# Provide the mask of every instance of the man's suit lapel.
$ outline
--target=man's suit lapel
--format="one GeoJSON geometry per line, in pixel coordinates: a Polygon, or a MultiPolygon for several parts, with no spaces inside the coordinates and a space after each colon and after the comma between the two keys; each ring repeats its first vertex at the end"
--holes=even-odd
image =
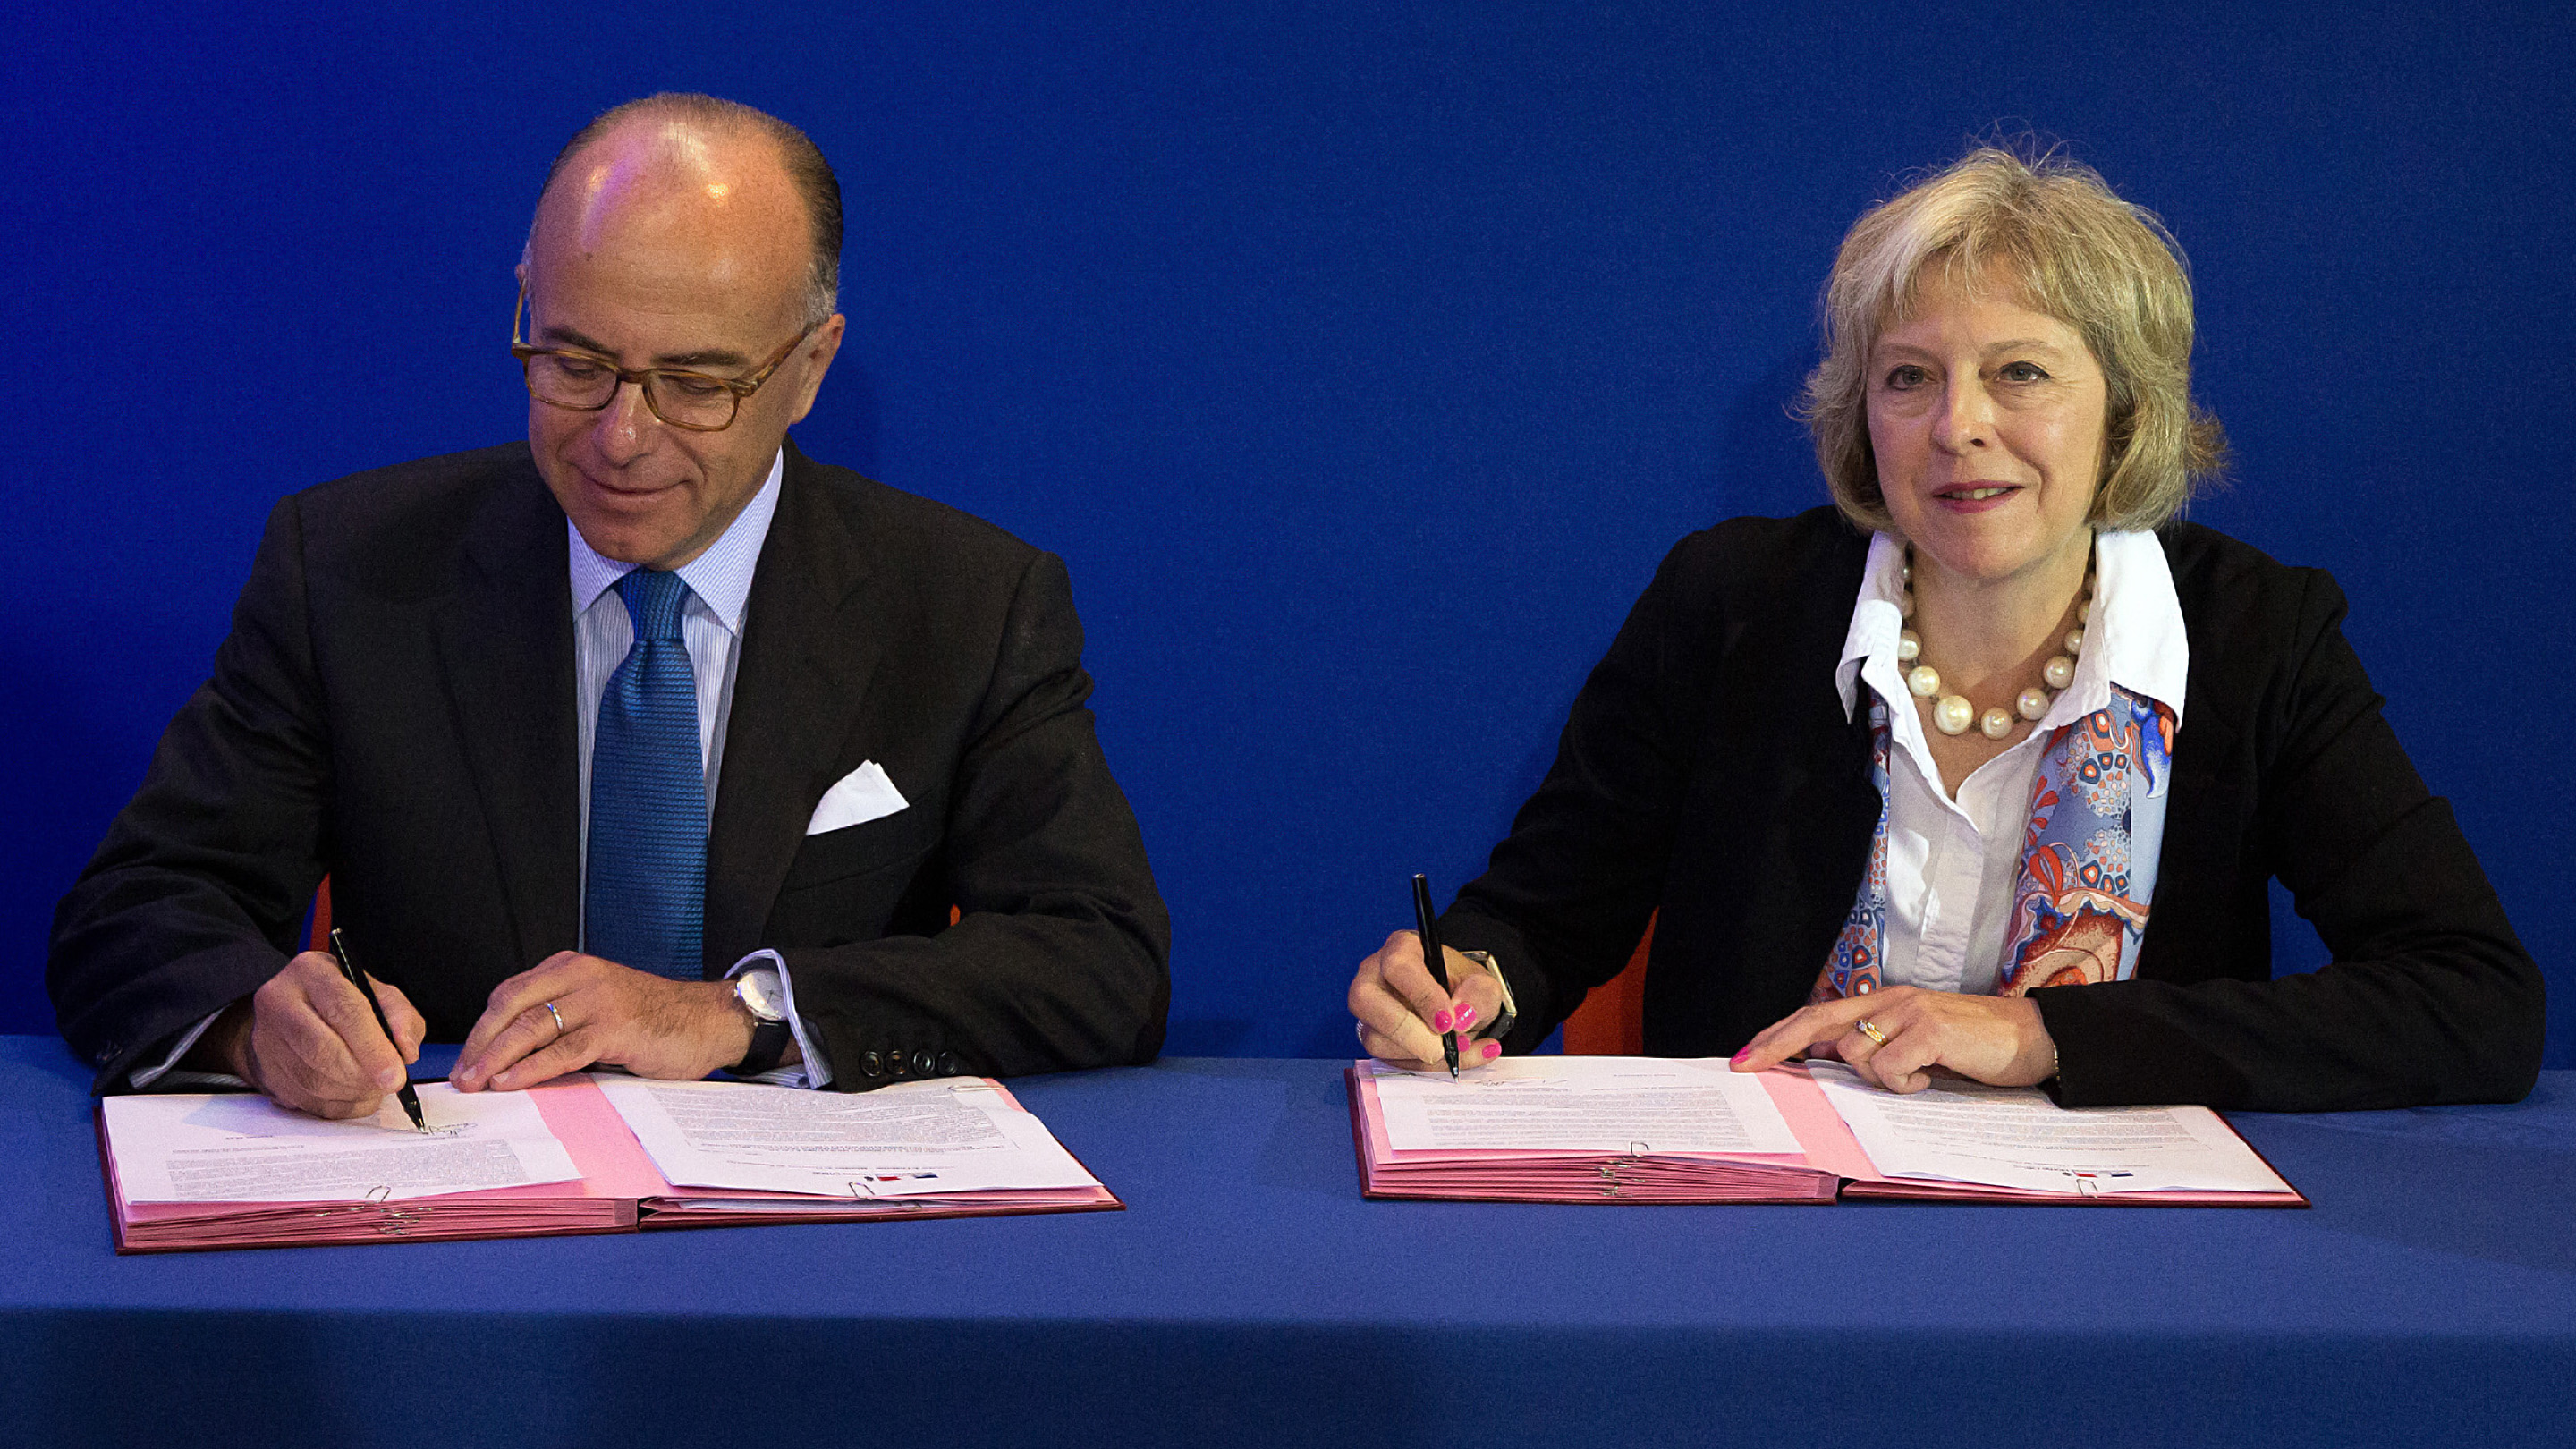
{"type": "Polygon", "coordinates": [[[564,516],[531,467],[524,481],[499,487],[468,529],[457,592],[437,621],[438,644],[476,789],[490,827],[523,967],[577,943],[579,919],[579,788],[573,635],[564,516]]]}
{"type": "Polygon", "coordinates": [[[761,945],[761,935],[810,813],[830,785],[899,605],[873,541],[857,533],[815,465],[787,444],[779,504],[761,554],[747,608],[709,847],[704,945],[707,967],[718,974],[761,945]]]}

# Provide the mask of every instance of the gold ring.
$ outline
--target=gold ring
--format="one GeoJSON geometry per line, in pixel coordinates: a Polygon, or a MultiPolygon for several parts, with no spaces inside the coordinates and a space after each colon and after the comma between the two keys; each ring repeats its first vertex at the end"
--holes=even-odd
{"type": "Polygon", "coordinates": [[[1883,1030],[1869,1020],[1861,1019],[1854,1024],[1854,1029],[1871,1040],[1875,1044],[1880,1047],[1886,1046],[1891,1038],[1883,1030]]]}
{"type": "Polygon", "coordinates": [[[553,1002],[542,1002],[542,1006],[553,1020],[559,1038],[566,1034],[566,1029],[561,1017],[553,1002]]]}

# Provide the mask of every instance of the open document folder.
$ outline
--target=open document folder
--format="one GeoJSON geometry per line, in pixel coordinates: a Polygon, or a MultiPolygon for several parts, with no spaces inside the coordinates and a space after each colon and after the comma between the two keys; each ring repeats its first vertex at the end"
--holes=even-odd
{"type": "Polygon", "coordinates": [[[416,1132],[390,1100],[376,1117],[340,1122],[316,1120],[246,1093],[115,1096],[99,1103],[99,1133],[119,1252],[633,1231],[644,1228],[1117,1209],[1123,1205],[996,1081],[964,1077],[909,1082],[858,1095],[733,1083],[649,1081],[607,1074],[576,1074],[521,1092],[458,1093],[442,1082],[419,1088],[430,1130],[416,1132]]]}
{"type": "Polygon", "coordinates": [[[2038,1091],[1948,1081],[1906,1097],[1867,1086],[1839,1063],[1820,1062],[1737,1075],[1724,1060],[1569,1056],[1510,1058],[1460,1079],[1359,1062],[1347,1074],[1362,1189],[1371,1198],[1617,1203],[1831,1203],[1843,1198],[1894,1198],[1995,1203],[2307,1206],[2306,1200],[2214,1112],[2201,1106],[2061,1109],[2038,1091]]]}

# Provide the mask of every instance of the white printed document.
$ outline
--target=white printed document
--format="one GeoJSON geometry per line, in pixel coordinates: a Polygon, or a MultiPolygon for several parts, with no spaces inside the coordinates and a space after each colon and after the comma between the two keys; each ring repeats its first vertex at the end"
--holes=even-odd
{"type": "Polygon", "coordinates": [[[593,1078],[669,1182],[678,1187],[814,1194],[849,1199],[1020,1189],[1098,1188],[1098,1182],[1036,1118],[983,1078],[963,1077],[906,1082],[859,1095],[737,1083],[657,1081],[601,1074],[593,1078]]]}
{"type": "Polygon", "coordinates": [[[1410,1072],[1367,1062],[1389,1144],[1396,1150],[1603,1152],[1641,1156],[1666,1153],[1801,1154],[1799,1141],[1757,1076],[1734,1073],[1726,1060],[1575,1056],[1510,1057],[1452,1080],[1445,1072],[1410,1072]]]}
{"type": "Polygon", "coordinates": [[[129,1095],[108,1097],[100,1103],[115,1150],[122,1195],[130,1203],[387,1201],[579,1179],[580,1172],[527,1093],[458,1093],[444,1083],[425,1083],[416,1088],[431,1130],[417,1131],[391,1096],[373,1117],[330,1122],[285,1109],[254,1093],[129,1095]]]}
{"type": "Polygon", "coordinates": [[[1920,1093],[1900,1095],[1867,1084],[1839,1062],[1813,1061],[1807,1071],[1874,1165],[1888,1177],[1941,1180],[2076,1195],[2101,1195],[2170,1190],[2272,1193],[2288,1187],[2210,1108],[2192,1106],[2065,1109],[2034,1088],[2002,1088],[1942,1079],[1920,1093]]]}

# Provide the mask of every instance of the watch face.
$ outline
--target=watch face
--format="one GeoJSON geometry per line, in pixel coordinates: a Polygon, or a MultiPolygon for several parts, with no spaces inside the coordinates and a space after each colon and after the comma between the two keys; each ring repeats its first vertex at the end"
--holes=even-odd
{"type": "Polygon", "coordinates": [[[751,971],[735,979],[737,992],[747,1009],[756,1017],[764,1021],[778,1021],[784,1019],[784,1012],[776,998],[774,980],[767,972],[751,971]]]}

